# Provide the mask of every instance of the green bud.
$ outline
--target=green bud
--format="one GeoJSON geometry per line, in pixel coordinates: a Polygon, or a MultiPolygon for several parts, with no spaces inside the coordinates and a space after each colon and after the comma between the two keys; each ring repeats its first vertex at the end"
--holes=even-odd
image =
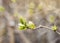
{"type": "Polygon", "coordinates": [[[18,27],[20,31],[21,30],[26,30],[26,26],[20,23],[18,27]]]}
{"type": "Polygon", "coordinates": [[[33,29],[35,28],[35,26],[30,20],[28,24],[27,23],[28,28],[33,29]]]}

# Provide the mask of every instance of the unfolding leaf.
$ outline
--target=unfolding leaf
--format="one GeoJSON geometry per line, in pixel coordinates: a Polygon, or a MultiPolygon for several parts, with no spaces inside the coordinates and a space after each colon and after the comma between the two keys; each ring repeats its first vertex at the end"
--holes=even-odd
{"type": "Polygon", "coordinates": [[[19,30],[26,30],[26,26],[20,23],[18,27],[19,30]]]}
{"type": "Polygon", "coordinates": [[[33,24],[30,20],[28,24],[27,23],[28,28],[33,29],[35,28],[34,22],[33,24]]]}
{"type": "Polygon", "coordinates": [[[57,30],[57,26],[55,24],[53,27],[52,25],[52,30],[55,30],[53,31],[57,30]]]}
{"type": "Polygon", "coordinates": [[[20,23],[26,25],[26,19],[21,16],[20,17],[20,23]]]}

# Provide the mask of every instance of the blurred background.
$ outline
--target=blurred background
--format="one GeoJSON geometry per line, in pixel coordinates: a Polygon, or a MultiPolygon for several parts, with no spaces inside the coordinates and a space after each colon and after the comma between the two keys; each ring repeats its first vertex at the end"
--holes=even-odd
{"type": "Polygon", "coordinates": [[[36,26],[37,28],[40,24],[41,25],[49,27],[53,27],[51,26],[56,25],[58,29],[57,30],[59,33],[60,31],[60,0],[0,0],[0,43],[60,43],[60,34],[57,33],[51,30],[49,30],[45,28],[41,28],[34,30],[29,29],[25,30],[20,31],[22,30],[18,30],[17,25],[18,25],[20,16],[24,16],[22,17],[26,18],[27,21],[32,21],[36,26]]]}

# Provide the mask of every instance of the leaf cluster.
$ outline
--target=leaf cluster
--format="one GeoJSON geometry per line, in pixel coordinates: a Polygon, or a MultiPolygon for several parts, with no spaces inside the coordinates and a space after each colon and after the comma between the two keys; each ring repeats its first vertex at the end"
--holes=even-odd
{"type": "Polygon", "coordinates": [[[20,16],[19,22],[20,22],[18,27],[20,31],[21,30],[32,29],[36,28],[35,27],[35,24],[32,22],[31,21],[27,22],[25,18],[21,17],[20,16]]]}

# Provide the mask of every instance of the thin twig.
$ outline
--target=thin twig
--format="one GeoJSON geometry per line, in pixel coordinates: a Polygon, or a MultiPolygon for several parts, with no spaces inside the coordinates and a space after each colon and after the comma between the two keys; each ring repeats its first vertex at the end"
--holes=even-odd
{"type": "Polygon", "coordinates": [[[46,28],[50,30],[53,30],[51,28],[46,26],[40,25],[34,29],[45,28],[46,28]]]}
{"type": "MultiPolygon", "coordinates": [[[[52,28],[47,26],[39,25],[39,26],[34,29],[36,29],[45,28],[51,30],[52,30],[52,28]]],[[[57,30],[55,32],[60,35],[60,31],[59,33],[57,30]]]]}

